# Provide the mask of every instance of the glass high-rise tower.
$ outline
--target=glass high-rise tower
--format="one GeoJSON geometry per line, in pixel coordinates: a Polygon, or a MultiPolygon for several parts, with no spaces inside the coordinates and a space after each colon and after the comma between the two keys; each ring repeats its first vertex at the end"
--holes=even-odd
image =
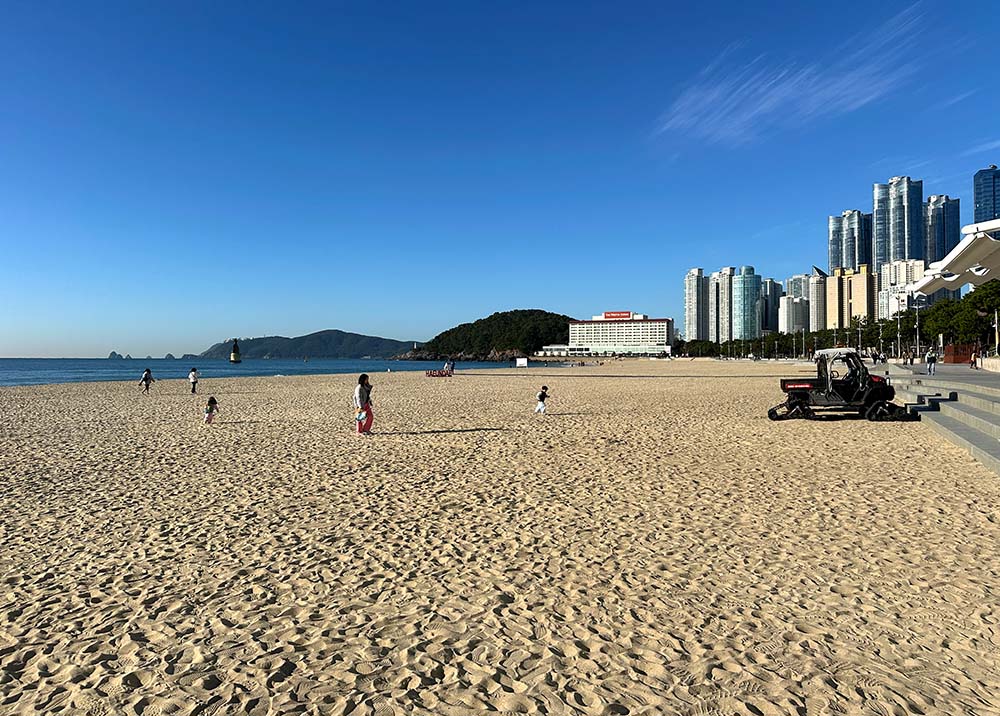
{"type": "Polygon", "coordinates": [[[904,175],[891,178],[887,184],[873,184],[873,240],[874,272],[885,262],[925,258],[925,247],[923,192],[922,181],[914,181],[904,175]]]}
{"type": "Polygon", "coordinates": [[[929,263],[941,260],[958,244],[961,238],[960,201],[956,199],[952,199],[945,195],[931,195],[925,205],[925,261],[929,263]]]}
{"type": "Polygon", "coordinates": [[[742,266],[737,274],[732,277],[732,338],[739,340],[752,340],[761,336],[759,319],[762,282],[760,275],[756,275],[752,266],[742,266]]]}
{"type": "Polygon", "coordinates": [[[828,226],[829,265],[831,271],[840,268],[857,269],[861,264],[872,264],[872,214],[867,214],[857,210],[846,210],[840,217],[830,216],[828,226]]]}
{"type": "Polygon", "coordinates": [[[828,262],[830,271],[843,267],[843,218],[836,216],[829,216],[828,225],[828,253],[829,257],[828,262]]]}
{"type": "Polygon", "coordinates": [[[995,165],[991,165],[987,168],[980,170],[974,176],[974,222],[978,223],[1000,218],[1000,169],[995,165]]]}

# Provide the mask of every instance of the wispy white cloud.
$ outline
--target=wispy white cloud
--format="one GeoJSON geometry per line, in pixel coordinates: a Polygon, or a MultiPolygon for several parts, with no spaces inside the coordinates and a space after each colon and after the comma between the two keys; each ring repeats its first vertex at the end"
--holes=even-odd
{"type": "Polygon", "coordinates": [[[1000,149],[1000,140],[995,140],[980,144],[962,152],[960,156],[969,156],[995,150],[1000,149]]]}
{"type": "Polygon", "coordinates": [[[933,174],[922,177],[924,184],[924,190],[926,195],[937,194],[947,194],[953,198],[957,196],[962,196],[961,187],[971,185],[971,177],[973,172],[967,168],[960,171],[948,173],[933,174]]]}
{"type": "Polygon", "coordinates": [[[974,95],[978,92],[978,89],[974,89],[955,96],[931,107],[932,110],[942,110],[955,105],[965,100],[974,95]]]}
{"type": "Polygon", "coordinates": [[[829,57],[802,64],[790,60],[782,63],[764,54],[740,62],[740,46],[731,46],[699,73],[677,98],[659,123],[658,132],[679,134],[712,143],[738,145],[752,141],[771,129],[802,126],[819,118],[849,113],[884,97],[911,79],[921,68],[918,41],[924,12],[919,1],[870,33],[853,38],[829,57]]]}
{"type": "Polygon", "coordinates": [[[889,168],[895,172],[913,173],[922,168],[932,165],[935,161],[932,159],[917,159],[910,157],[887,156],[873,162],[868,166],[873,169],[882,169],[889,168]]]}

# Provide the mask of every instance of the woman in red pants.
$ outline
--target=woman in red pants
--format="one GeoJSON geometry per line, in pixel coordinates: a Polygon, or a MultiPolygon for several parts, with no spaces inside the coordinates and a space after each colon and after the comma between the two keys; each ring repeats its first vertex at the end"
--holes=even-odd
{"type": "Polygon", "coordinates": [[[372,387],[367,374],[361,374],[354,395],[354,401],[356,412],[357,431],[359,435],[369,435],[373,421],[371,394],[372,387]]]}

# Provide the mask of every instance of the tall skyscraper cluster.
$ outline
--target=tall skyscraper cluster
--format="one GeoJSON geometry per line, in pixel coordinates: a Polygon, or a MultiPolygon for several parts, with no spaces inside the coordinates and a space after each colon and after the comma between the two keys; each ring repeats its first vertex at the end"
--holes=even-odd
{"type": "Polygon", "coordinates": [[[692,268],[685,277],[685,335],[687,340],[704,340],[721,343],[733,340],[754,340],[764,333],[778,331],[779,302],[783,294],[781,284],[770,277],[765,279],[756,273],[753,266],[733,267],[729,266],[705,276],[702,268],[692,268]]]}
{"type": "MultiPolygon", "coordinates": [[[[961,240],[960,200],[943,194],[924,198],[923,181],[897,176],[873,185],[871,213],[852,208],[828,219],[828,273],[814,266],[812,273],[791,275],[784,284],[758,275],[752,266],[724,267],[706,276],[701,268],[692,268],[685,277],[685,339],[724,343],[731,340],[751,340],[772,332],[787,333],[847,328],[853,319],[887,319],[910,306],[911,297],[904,287],[921,277],[928,264],[942,260],[961,240]]],[[[1000,218],[1000,171],[995,164],[974,174],[975,223],[1000,218]]],[[[958,298],[958,291],[941,291],[927,298],[932,302],[944,298],[958,298]]]]}
{"type": "Polygon", "coordinates": [[[830,216],[828,224],[829,267],[831,272],[839,268],[856,270],[866,264],[872,274],[878,274],[884,264],[899,261],[922,260],[928,263],[940,260],[960,241],[959,200],[943,195],[932,195],[925,201],[923,195],[923,183],[904,176],[897,176],[884,183],[873,184],[873,210],[869,215],[856,209],[843,212],[841,216],[830,216]]]}

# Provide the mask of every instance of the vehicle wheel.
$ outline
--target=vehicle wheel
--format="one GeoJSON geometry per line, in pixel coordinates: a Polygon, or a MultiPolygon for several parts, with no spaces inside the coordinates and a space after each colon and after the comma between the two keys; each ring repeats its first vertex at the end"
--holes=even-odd
{"type": "Polygon", "coordinates": [[[866,414],[867,419],[873,422],[891,420],[893,416],[894,412],[891,405],[885,401],[876,401],[871,405],[866,414]]]}
{"type": "Polygon", "coordinates": [[[791,419],[810,419],[814,417],[814,413],[808,405],[803,401],[797,401],[794,403],[790,404],[787,417],[791,419]]]}
{"type": "Polygon", "coordinates": [[[777,408],[770,408],[767,413],[768,419],[772,421],[780,421],[781,417],[778,412],[777,408]]]}

